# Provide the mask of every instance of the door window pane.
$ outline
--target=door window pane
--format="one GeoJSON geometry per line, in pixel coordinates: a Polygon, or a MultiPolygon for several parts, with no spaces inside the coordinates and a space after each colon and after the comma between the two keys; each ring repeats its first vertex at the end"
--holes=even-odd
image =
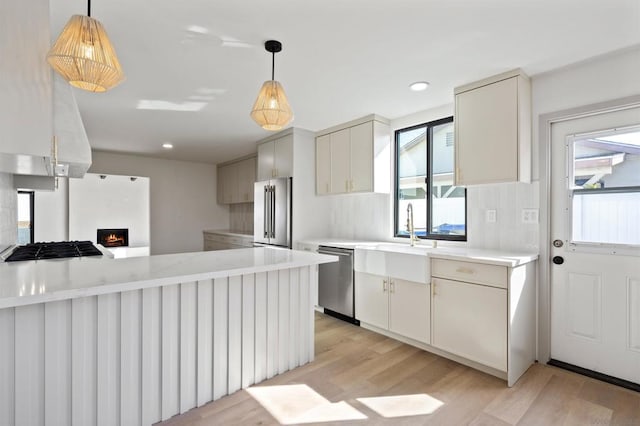
{"type": "Polygon", "coordinates": [[[635,245],[640,245],[640,128],[628,131],[618,132],[593,137],[575,138],[572,149],[573,174],[572,179],[573,186],[570,190],[572,213],[572,242],[635,245]]]}

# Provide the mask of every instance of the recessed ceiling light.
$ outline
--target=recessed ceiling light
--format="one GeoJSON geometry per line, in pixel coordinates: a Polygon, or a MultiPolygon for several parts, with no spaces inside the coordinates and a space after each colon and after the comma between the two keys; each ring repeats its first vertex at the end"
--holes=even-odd
{"type": "Polygon", "coordinates": [[[411,90],[416,91],[422,91],[427,89],[429,85],[429,83],[424,81],[418,81],[420,82],[415,82],[413,83],[409,86],[411,90]]]}
{"type": "Polygon", "coordinates": [[[170,143],[163,143],[162,146],[163,148],[168,149],[172,149],[173,147],[174,146],[170,143]]]}

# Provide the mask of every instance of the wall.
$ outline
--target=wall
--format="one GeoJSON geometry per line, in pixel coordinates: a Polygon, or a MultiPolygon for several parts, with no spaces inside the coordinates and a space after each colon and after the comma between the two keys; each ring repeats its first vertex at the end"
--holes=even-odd
{"type": "Polygon", "coordinates": [[[38,242],[47,241],[65,241],[69,240],[68,225],[68,185],[69,179],[58,178],[58,187],[54,192],[44,191],[36,191],[34,198],[34,241],[38,242]]]}
{"type": "Polygon", "coordinates": [[[6,245],[15,244],[17,239],[17,192],[13,186],[13,175],[5,173],[0,173],[0,245],[6,245]]]}
{"type": "Polygon", "coordinates": [[[161,254],[203,250],[202,230],[207,229],[229,229],[229,208],[216,203],[216,166],[208,164],[160,159],[148,157],[93,151],[93,164],[88,172],[120,175],[145,176],[150,178],[150,224],[151,254],[161,254]]]}
{"type": "Polygon", "coordinates": [[[138,177],[87,173],[83,179],[74,179],[69,181],[69,240],[88,240],[97,242],[97,229],[128,228],[128,246],[133,247],[148,247],[150,239],[149,230],[149,177],[138,177]]]}

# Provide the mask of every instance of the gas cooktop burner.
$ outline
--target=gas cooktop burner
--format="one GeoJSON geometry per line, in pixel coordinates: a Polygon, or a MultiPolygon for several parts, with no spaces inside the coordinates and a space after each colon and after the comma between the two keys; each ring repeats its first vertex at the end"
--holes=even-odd
{"type": "Polygon", "coordinates": [[[68,242],[42,242],[18,246],[9,257],[6,258],[6,262],[30,260],[49,259],[103,255],[103,253],[95,247],[91,241],[70,241],[68,242]]]}

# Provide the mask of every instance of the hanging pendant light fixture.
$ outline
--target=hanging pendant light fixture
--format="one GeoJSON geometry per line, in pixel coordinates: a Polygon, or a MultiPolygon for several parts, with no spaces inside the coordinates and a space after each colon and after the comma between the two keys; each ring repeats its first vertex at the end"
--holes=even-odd
{"type": "Polygon", "coordinates": [[[275,53],[283,50],[280,41],[270,40],[265,42],[265,49],[272,54],[272,79],[264,82],[257,97],[250,115],[252,119],[264,129],[273,131],[283,129],[293,118],[293,112],[290,106],[283,88],[281,84],[274,79],[275,59],[275,53]]]}
{"type": "Polygon", "coordinates": [[[70,19],[47,55],[47,60],[53,69],[74,86],[92,92],[104,92],[114,87],[125,79],[114,49],[101,23],[91,17],[91,0],[88,0],[88,11],[87,16],[73,15],[70,19]]]}

